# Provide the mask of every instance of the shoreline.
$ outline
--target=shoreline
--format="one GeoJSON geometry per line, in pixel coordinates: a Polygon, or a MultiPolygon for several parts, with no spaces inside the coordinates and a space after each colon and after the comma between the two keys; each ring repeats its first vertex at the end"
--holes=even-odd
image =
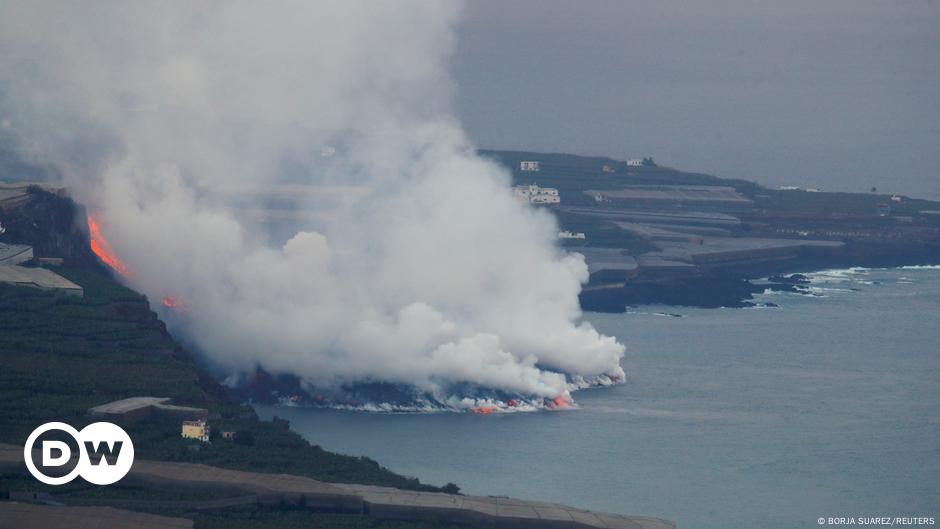
{"type": "Polygon", "coordinates": [[[856,260],[830,259],[809,259],[778,263],[772,266],[705,270],[700,273],[683,277],[626,279],[621,283],[595,285],[592,290],[590,282],[579,296],[584,312],[623,313],[632,308],[648,305],[707,308],[745,308],[757,306],[753,298],[763,293],[766,289],[792,291],[795,284],[788,277],[833,270],[850,270],[854,268],[875,269],[902,269],[906,267],[916,267],[929,268],[940,267],[940,248],[919,259],[893,256],[889,259],[876,256],[856,260]]]}

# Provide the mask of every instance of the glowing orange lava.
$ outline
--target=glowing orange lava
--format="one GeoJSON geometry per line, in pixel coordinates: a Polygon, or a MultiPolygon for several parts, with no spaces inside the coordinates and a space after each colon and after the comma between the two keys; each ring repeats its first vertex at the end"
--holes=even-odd
{"type": "Polygon", "coordinates": [[[493,406],[481,406],[477,407],[471,408],[471,411],[476,414],[487,415],[497,410],[497,408],[493,406]]]}
{"type": "Polygon", "coordinates": [[[101,232],[99,221],[91,214],[87,214],[87,222],[89,227],[90,241],[90,247],[92,251],[100,260],[106,264],[116,272],[122,276],[129,277],[129,271],[127,265],[118,258],[101,232]]]}
{"type": "Polygon", "coordinates": [[[162,300],[162,305],[168,308],[181,311],[185,310],[185,305],[180,298],[174,296],[166,295],[162,300]]]}
{"type": "Polygon", "coordinates": [[[563,409],[568,408],[572,404],[570,396],[564,394],[560,394],[554,398],[549,405],[550,408],[555,409],[563,409]]]}

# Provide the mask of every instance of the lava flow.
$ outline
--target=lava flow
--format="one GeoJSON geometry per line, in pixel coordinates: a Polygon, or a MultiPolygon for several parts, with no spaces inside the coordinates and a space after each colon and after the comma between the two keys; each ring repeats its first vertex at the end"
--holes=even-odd
{"type": "Polygon", "coordinates": [[[89,228],[90,242],[90,247],[93,253],[103,262],[120,275],[124,277],[129,277],[129,271],[127,265],[118,258],[101,232],[99,222],[91,213],[86,216],[89,228]]]}
{"type": "Polygon", "coordinates": [[[175,296],[167,295],[162,298],[162,305],[167,308],[178,311],[184,312],[186,308],[185,304],[181,298],[175,296]]]}
{"type": "Polygon", "coordinates": [[[560,394],[553,399],[552,399],[548,405],[548,409],[564,409],[568,408],[572,405],[572,401],[570,395],[560,394]]]}

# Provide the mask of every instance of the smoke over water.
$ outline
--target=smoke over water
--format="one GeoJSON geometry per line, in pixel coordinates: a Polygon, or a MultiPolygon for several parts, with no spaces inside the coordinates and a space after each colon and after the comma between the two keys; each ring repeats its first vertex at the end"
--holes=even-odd
{"type": "Polygon", "coordinates": [[[96,229],[128,272],[124,280],[153,299],[176,333],[185,337],[222,373],[244,378],[260,368],[270,373],[296,375],[310,388],[381,382],[404,386],[445,407],[474,408],[511,395],[528,402],[566,402],[572,388],[620,380],[623,346],[579,320],[578,292],[589,273],[580,255],[567,255],[556,246],[557,225],[551,215],[513,201],[507,172],[475,154],[449,109],[452,87],[447,66],[461,9],[459,3],[421,2],[120,2],[64,3],[6,2],[0,9],[0,117],[25,157],[57,166],[75,197],[95,213],[96,229]]]}

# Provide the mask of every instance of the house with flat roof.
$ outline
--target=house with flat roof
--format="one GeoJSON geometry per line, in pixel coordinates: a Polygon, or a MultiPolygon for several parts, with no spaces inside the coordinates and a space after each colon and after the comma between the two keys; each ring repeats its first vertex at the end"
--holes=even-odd
{"type": "Polygon", "coordinates": [[[540,187],[535,184],[516,186],[514,189],[514,198],[521,204],[529,203],[534,204],[556,204],[560,203],[560,195],[558,189],[554,188],[548,188],[540,187]]]}
{"type": "Polygon", "coordinates": [[[195,439],[204,442],[209,442],[210,438],[210,426],[204,421],[198,420],[196,421],[183,421],[181,431],[181,437],[191,439],[195,439]]]}
{"type": "Polygon", "coordinates": [[[540,169],[538,161],[521,161],[520,164],[520,170],[526,172],[538,172],[540,169]]]}

